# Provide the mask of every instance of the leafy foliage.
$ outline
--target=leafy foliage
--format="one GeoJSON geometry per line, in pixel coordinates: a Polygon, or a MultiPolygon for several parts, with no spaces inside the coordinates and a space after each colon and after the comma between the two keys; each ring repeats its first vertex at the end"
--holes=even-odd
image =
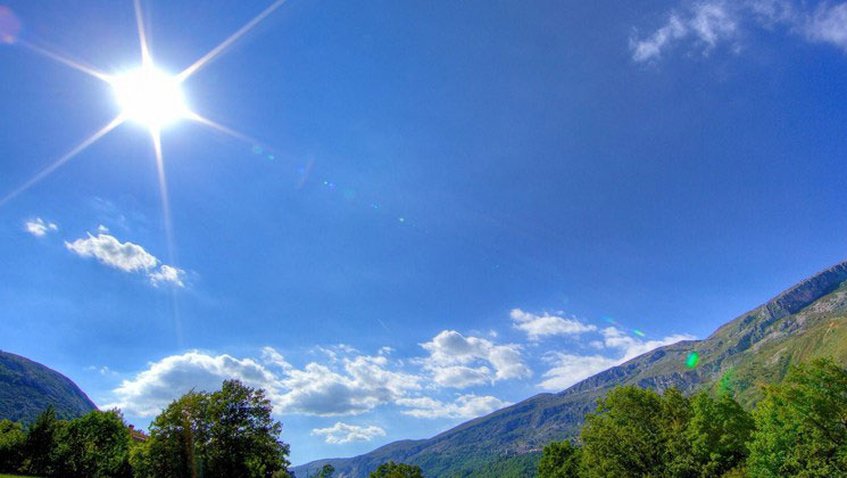
{"type": "Polygon", "coordinates": [[[423,478],[424,476],[420,467],[401,463],[395,463],[393,460],[380,465],[374,472],[370,473],[369,478],[423,478]]]}
{"type": "Polygon", "coordinates": [[[819,360],[810,364],[794,367],[782,384],[768,387],[765,398],[754,411],[757,427],[750,447],[749,474],[753,477],[772,477],[789,476],[814,477],[847,476],[847,369],[839,367],[829,360],[819,360]]]}
{"type": "Polygon", "coordinates": [[[0,420],[0,473],[5,472],[15,472],[20,468],[23,457],[22,452],[23,445],[26,440],[26,434],[21,424],[7,420],[0,420]]]}
{"type": "MultiPolygon", "coordinates": [[[[656,392],[635,387],[621,387],[614,390],[600,402],[596,413],[588,416],[581,435],[583,446],[580,458],[581,470],[572,463],[567,473],[542,475],[547,476],[694,477],[709,478],[722,476],[743,466],[747,456],[747,444],[754,426],[752,419],[730,395],[723,395],[716,398],[702,392],[689,399],[673,388],[660,395],[656,392]]],[[[566,448],[558,449],[550,448],[548,462],[571,460],[580,455],[578,451],[566,448]]]]}
{"type": "Polygon", "coordinates": [[[580,476],[581,470],[580,471],[582,454],[580,448],[574,445],[569,441],[563,441],[561,442],[553,442],[544,447],[541,458],[538,465],[538,474],[539,478],[570,478],[580,476]]]}
{"type": "Polygon", "coordinates": [[[283,426],[271,418],[272,408],[263,391],[246,386],[236,380],[224,381],[221,390],[211,393],[189,392],[169,405],[152,423],[149,443],[133,450],[133,460],[136,477],[186,477],[203,476],[208,478],[241,476],[254,478],[287,476],[289,446],[278,439],[283,426]]]}
{"type": "Polygon", "coordinates": [[[26,440],[23,445],[23,456],[22,471],[35,475],[46,476],[55,476],[59,438],[67,423],[59,420],[53,407],[49,407],[40,414],[28,431],[26,440]]]}
{"type": "Polygon", "coordinates": [[[57,438],[56,459],[55,467],[57,475],[69,478],[127,478],[132,475],[129,460],[129,451],[130,433],[119,411],[114,410],[105,412],[93,411],[68,423],[62,430],[57,438]]]}

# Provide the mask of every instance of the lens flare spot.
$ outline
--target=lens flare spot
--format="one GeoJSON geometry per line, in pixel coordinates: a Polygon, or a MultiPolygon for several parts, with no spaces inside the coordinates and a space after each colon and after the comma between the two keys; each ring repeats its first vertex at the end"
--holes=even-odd
{"type": "Polygon", "coordinates": [[[124,116],[129,120],[140,124],[149,128],[158,130],[190,115],[190,111],[187,105],[179,82],[176,78],[161,71],[151,66],[147,65],[117,76],[111,82],[115,96],[124,116]]]}
{"type": "Polygon", "coordinates": [[[698,364],[700,360],[699,354],[693,351],[688,354],[688,355],[685,362],[687,367],[692,369],[696,367],[698,364]]]}
{"type": "Polygon", "coordinates": [[[21,22],[11,9],[5,6],[0,6],[0,43],[11,44],[15,43],[21,30],[21,22]]]}

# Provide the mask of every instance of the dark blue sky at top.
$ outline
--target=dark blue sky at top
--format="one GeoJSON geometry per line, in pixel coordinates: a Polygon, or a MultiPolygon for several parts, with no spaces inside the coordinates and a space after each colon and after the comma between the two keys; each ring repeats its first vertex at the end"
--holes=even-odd
{"type": "MultiPolygon", "coordinates": [[[[125,124],[43,181],[0,208],[0,347],[63,370],[102,404],[117,385],[163,357],[193,349],[253,357],[262,346],[272,345],[298,366],[311,359],[310,346],[344,343],[370,353],[389,345],[403,358],[421,355],[420,345],[447,328],[471,335],[497,330],[503,342],[521,339],[509,322],[509,310],[562,311],[600,327],[607,316],[656,338],[682,332],[703,338],[727,321],[811,273],[844,259],[847,225],[845,53],[832,45],[812,43],[780,30],[749,29],[738,52],[722,44],[705,54],[680,47],[651,64],[633,62],[630,38],[660,27],[675,2],[314,2],[291,0],[230,50],[185,83],[192,109],[258,140],[258,146],[185,122],[162,133],[175,237],[175,257],[169,257],[150,141],[140,127],[125,124]],[[133,242],[186,270],[186,288],[171,290],[71,254],[62,244],[95,232],[100,223],[121,240],[133,242]],[[23,223],[36,216],[58,223],[60,232],[37,239],[23,232],[23,223]],[[89,368],[108,366],[116,375],[93,374],[89,368]]],[[[16,45],[0,46],[0,194],[6,194],[118,113],[107,85],[16,45]]],[[[132,2],[5,2],[23,22],[22,37],[111,72],[139,63],[132,2]]],[[[144,2],[155,61],[170,72],[181,70],[259,12],[265,2],[150,2],[144,2]]],[[[284,416],[297,459],[365,451],[374,443],[338,450],[309,436],[308,429],[337,421],[284,416]],[[317,448],[298,451],[298,440],[317,448]]],[[[409,421],[403,430],[389,430],[388,439],[428,436],[457,421],[409,421]]],[[[532,379],[498,386],[495,396],[514,402],[538,392],[532,379]]]]}

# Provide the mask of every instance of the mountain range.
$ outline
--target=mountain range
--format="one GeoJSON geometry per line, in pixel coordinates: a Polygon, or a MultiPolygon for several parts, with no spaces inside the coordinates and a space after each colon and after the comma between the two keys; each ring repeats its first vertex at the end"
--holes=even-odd
{"type": "Polygon", "coordinates": [[[31,422],[40,413],[50,405],[54,407],[59,418],[75,418],[95,409],[95,405],[77,385],[65,376],[39,363],[11,353],[0,351],[0,419],[9,419],[15,421],[31,422]]]}
{"type": "Polygon", "coordinates": [[[296,476],[307,476],[328,463],[334,466],[338,478],[364,478],[380,464],[389,460],[419,465],[427,477],[532,477],[540,451],[548,442],[577,436],[585,415],[595,409],[597,399],[616,386],[635,385],[660,391],[673,387],[689,393],[702,389],[731,389],[742,404],[750,407],[761,396],[761,386],[781,380],[790,365],[819,357],[831,357],[841,364],[847,363],[847,262],[843,262],[798,283],[762,305],[724,324],[706,339],[685,341],[658,348],[622,364],[599,373],[556,394],[542,393],[483,417],[471,420],[429,439],[397,441],[357,457],[320,460],[294,468],[296,476]]]}

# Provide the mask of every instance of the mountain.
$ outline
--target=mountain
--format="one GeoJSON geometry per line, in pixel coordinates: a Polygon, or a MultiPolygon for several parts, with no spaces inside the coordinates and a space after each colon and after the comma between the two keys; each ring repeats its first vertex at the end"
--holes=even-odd
{"type": "Polygon", "coordinates": [[[420,465],[428,477],[533,476],[535,460],[542,447],[548,442],[576,436],[585,415],[594,410],[597,399],[616,386],[633,385],[660,390],[675,387],[687,393],[703,388],[731,388],[743,404],[752,405],[760,395],[760,385],[780,380],[791,364],[825,356],[831,357],[842,364],[847,364],[847,262],[843,262],[802,281],[764,304],[725,324],[705,340],[685,341],[656,349],[580,382],[557,394],[540,394],[511,406],[465,423],[429,439],[398,441],[353,458],[321,460],[294,468],[298,476],[306,476],[326,463],[332,464],[341,478],[365,477],[382,462],[393,460],[420,465]],[[700,358],[696,367],[690,369],[686,363],[693,352],[700,358]]]}
{"type": "Polygon", "coordinates": [[[43,365],[17,355],[0,351],[0,419],[8,419],[27,422],[31,421],[49,405],[53,405],[59,418],[74,418],[97,408],[76,384],[63,375],[43,365]]]}

